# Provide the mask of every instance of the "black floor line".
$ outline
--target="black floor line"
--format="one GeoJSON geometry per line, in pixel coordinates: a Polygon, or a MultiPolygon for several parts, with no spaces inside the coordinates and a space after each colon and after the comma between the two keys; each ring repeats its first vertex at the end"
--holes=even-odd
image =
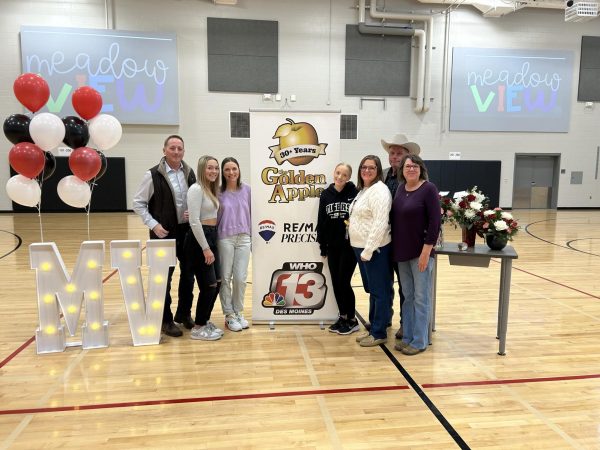
{"type": "MultiPolygon", "coordinates": [[[[389,359],[394,365],[425,404],[435,417],[441,424],[456,443],[458,447],[464,450],[470,450],[470,448],[467,444],[434,404],[406,370],[387,347],[387,346],[381,343],[380,347],[389,359]]],[[[364,325],[366,320],[356,311],[356,316],[364,325]]]]}
{"type": "Polygon", "coordinates": [[[0,232],[6,233],[11,235],[15,237],[17,239],[17,243],[14,249],[5,254],[0,256],[0,260],[7,256],[19,249],[22,244],[22,239],[20,236],[8,231],[4,230],[0,230],[0,232]]]}
{"type": "Polygon", "coordinates": [[[584,238],[569,240],[566,245],[562,245],[542,238],[532,233],[529,229],[530,226],[542,223],[551,221],[555,221],[557,219],[545,219],[530,223],[525,226],[525,232],[532,237],[546,243],[559,247],[572,250],[581,253],[587,254],[593,256],[600,256],[600,255],[578,249],[572,246],[571,243],[576,241],[583,240],[598,239],[596,238],[588,238],[582,239],[584,238]]]}

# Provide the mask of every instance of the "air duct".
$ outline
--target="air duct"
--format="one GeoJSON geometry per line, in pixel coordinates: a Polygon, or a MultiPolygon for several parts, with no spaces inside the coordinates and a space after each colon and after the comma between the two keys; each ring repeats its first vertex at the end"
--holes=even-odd
{"type": "Polygon", "coordinates": [[[394,28],[365,25],[365,0],[359,0],[359,31],[368,33],[406,35],[412,35],[419,40],[419,51],[417,59],[417,86],[415,112],[427,112],[429,108],[431,80],[431,48],[433,21],[431,16],[397,13],[381,12],[377,11],[377,4],[376,0],[371,0],[369,11],[370,18],[384,20],[399,20],[423,23],[424,30],[410,30],[394,28]]]}

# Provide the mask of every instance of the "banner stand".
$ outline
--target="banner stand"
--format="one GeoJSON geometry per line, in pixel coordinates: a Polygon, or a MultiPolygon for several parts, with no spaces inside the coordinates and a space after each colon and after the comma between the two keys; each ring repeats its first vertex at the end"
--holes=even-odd
{"type": "Polygon", "coordinates": [[[317,218],[320,195],[330,184],[334,168],[340,161],[340,111],[251,110],[250,136],[252,199],[252,230],[253,274],[252,316],[254,324],[268,324],[271,330],[279,323],[298,324],[317,324],[322,328],[338,319],[338,311],[325,258],[321,257],[316,237],[317,218]]]}

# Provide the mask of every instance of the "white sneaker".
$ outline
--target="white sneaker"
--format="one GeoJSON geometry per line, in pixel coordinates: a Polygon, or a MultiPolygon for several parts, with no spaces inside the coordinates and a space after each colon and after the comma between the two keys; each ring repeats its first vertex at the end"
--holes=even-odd
{"type": "Polygon", "coordinates": [[[218,340],[223,336],[218,333],[210,328],[208,324],[197,328],[192,328],[190,335],[191,339],[197,340],[212,341],[218,340]]]}
{"type": "Polygon", "coordinates": [[[243,329],[248,329],[249,327],[249,323],[244,317],[242,313],[235,313],[235,315],[238,321],[243,329]]]}
{"type": "Polygon", "coordinates": [[[207,325],[211,330],[216,332],[222,336],[224,335],[224,331],[216,326],[213,322],[209,321],[208,320],[207,325]]]}
{"type": "Polygon", "coordinates": [[[242,325],[235,314],[230,314],[225,317],[225,326],[231,331],[237,332],[242,331],[242,325]]]}

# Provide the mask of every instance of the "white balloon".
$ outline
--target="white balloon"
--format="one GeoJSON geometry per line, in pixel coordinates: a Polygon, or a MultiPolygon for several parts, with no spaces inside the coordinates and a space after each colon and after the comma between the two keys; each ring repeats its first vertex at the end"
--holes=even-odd
{"type": "Polygon", "coordinates": [[[33,179],[30,179],[22,175],[15,175],[9,179],[6,185],[6,190],[9,198],[16,203],[24,206],[33,207],[39,203],[41,196],[41,190],[37,181],[33,179]]]}
{"type": "Polygon", "coordinates": [[[119,121],[113,116],[106,114],[100,114],[90,120],[88,125],[90,136],[93,141],[100,150],[105,151],[115,146],[120,141],[122,134],[122,127],[119,121]]]}
{"type": "Polygon", "coordinates": [[[64,124],[60,118],[54,114],[45,112],[36,115],[32,119],[29,126],[29,131],[34,143],[44,150],[49,151],[58,146],[63,140],[65,136],[65,128],[64,124]]]}
{"type": "Polygon", "coordinates": [[[88,184],[74,175],[70,175],[61,179],[57,186],[57,191],[60,198],[66,204],[76,208],[81,208],[85,207],[89,204],[91,197],[91,191],[88,184]]]}

